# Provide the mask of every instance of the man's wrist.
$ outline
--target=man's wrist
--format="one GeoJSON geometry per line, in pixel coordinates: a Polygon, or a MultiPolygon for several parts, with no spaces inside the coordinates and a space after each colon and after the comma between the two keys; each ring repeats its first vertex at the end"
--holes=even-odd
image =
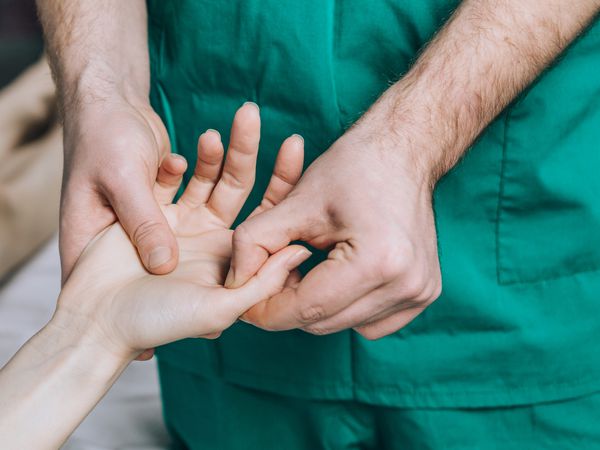
{"type": "Polygon", "coordinates": [[[118,74],[107,65],[99,62],[90,64],[83,68],[76,74],[62,77],[59,81],[59,91],[61,106],[64,112],[68,114],[77,114],[83,110],[100,105],[125,101],[135,106],[149,104],[149,86],[132,84],[128,78],[118,74]]]}
{"type": "Polygon", "coordinates": [[[440,178],[452,167],[453,163],[448,161],[446,155],[460,153],[465,149],[460,147],[464,145],[457,136],[458,130],[453,125],[453,119],[444,113],[431,96],[422,96],[416,91],[417,87],[401,80],[385,92],[382,96],[356,124],[352,131],[368,138],[392,165],[396,163],[410,172],[408,174],[416,183],[432,189],[440,178]]]}
{"type": "Polygon", "coordinates": [[[523,10],[523,4],[514,0],[500,5],[492,1],[465,1],[427,47],[411,69],[404,77],[387,90],[359,122],[381,134],[395,137],[397,150],[406,154],[415,166],[414,171],[422,172],[433,184],[456,164],[463,154],[482,131],[509,103],[583,28],[598,12],[598,4],[594,1],[578,2],[578,7],[566,14],[559,2],[549,5],[533,3],[523,10]]]}

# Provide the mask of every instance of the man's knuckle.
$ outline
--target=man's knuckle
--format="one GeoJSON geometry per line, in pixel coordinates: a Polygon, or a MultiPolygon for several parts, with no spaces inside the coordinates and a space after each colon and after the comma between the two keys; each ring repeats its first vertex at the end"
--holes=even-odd
{"type": "Polygon", "coordinates": [[[411,273],[404,278],[402,282],[402,290],[405,298],[409,299],[413,299],[417,300],[421,298],[427,289],[427,283],[422,273],[416,271],[411,273]]]}
{"type": "Polygon", "coordinates": [[[388,283],[397,279],[409,271],[411,266],[411,260],[406,256],[397,251],[386,250],[376,255],[373,262],[368,269],[371,277],[378,279],[383,283],[388,283]]]}
{"type": "Polygon", "coordinates": [[[429,297],[430,300],[433,301],[440,297],[442,293],[442,285],[441,281],[436,281],[434,284],[432,291],[429,297]]]}
{"type": "Polygon", "coordinates": [[[441,292],[441,284],[434,281],[430,281],[432,282],[427,283],[423,290],[418,295],[414,297],[416,301],[420,304],[425,304],[427,305],[435,300],[440,296],[441,292]]]}
{"type": "Polygon", "coordinates": [[[142,222],[136,226],[132,234],[132,241],[139,245],[147,241],[152,237],[162,230],[163,224],[154,220],[150,219],[142,222]]]}
{"type": "Polygon", "coordinates": [[[298,312],[298,318],[301,323],[306,323],[308,324],[316,322],[324,318],[326,313],[325,308],[321,305],[315,304],[301,307],[298,312]]]}
{"type": "Polygon", "coordinates": [[[133,184],[146,186],[145,175],[150,169],[145,164],[135,164],[119,161],[114,162],[108,163],[101,168],[96,175],[97,181],[101,185],[108,195],[117,196],[133,184]]]}
{"type": "Polygon", "coordinates": [[[442,283],[441,276],[438,272],[438,274],[433,276],[429,275],[424,280],[424,286],[420,293],[416,298],[416,299],[428,304],[434,301],[441,295],[442,291],[442,283]]]}
{"type": "Polygon", "coordinates": [[[255,242],[253,238],[248,225],[242,222],[235,230],[233,234],[233,246],[235,247],[253,245],[255,242]]]}

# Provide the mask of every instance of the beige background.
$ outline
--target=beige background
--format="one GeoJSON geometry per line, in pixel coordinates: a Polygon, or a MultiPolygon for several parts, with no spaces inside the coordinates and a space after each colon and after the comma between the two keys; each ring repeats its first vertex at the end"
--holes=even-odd
{"type": "MultiPolygon", "coordinates": [[[[152,450],[168,448],[168,440],[162,419],[155,359],[148,362],[134,362],[125,372],[108,394],[75,432],[64,448],[70,450],[86,450],[117,449],[121,450],[144,449],[152,450]]],[[[50,319],[59,290],[60,275],[57,239],[53,238],[25,265],[9,279],[0,284],[0,366],[5,364],[24,342],[50,319]]]]}

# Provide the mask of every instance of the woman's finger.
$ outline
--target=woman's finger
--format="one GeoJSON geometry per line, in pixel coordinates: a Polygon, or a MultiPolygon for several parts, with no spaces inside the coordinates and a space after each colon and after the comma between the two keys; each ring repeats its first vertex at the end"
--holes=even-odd
{"type": "Polygon", "coordinates": [[[208,201],[208,207],[228,226],[232,224],[242,207],[254,185],[257,157],[260,138],[260,116],[258,106],[253,103],[245,103],[236,113],[233,122],[230,141],[225,162],[221,176],[208,201]]]}
{"type": "Polygon", "coordinates": [[[362,275],[364,271],[360,252],[347,247],[343,250],[335,250],[330,253],[328,259],[315,267],[293,288],[288,288],[270,298],[266,301],[256,305],[244,315],[244,319],[254,325],[267,330],[278,331],[300,328],[305,328],[334,316],[368,293],[380,287],[380,283],[376,281],[366,281],[362,275]]]}
{"type": "Polygon", "coordinates": [[[158,203],[164,205],[170,204],[175,196],[181,184],[184,173],[187,167],[187,162],[183,156],[175,154],[168,154],[165,158],[159,168],[156,181],[154,188],[154,194],[158,203]]]}
{"type": "Polygon", "coordinates": [[[179,201],[192,209],[205,204],[210,197],[220,176],[224,153],[223,145],[220,134],[215,130],[208,130],[200,136],[198,142],[198,154],[197,161],[193,176],[187,186],[179,201]]]}
{"type": "Polygon", "coordinates": [[[277,252],[270,257],[253,277],[241,287],[234,289],[223,289],[222,298],[219,300],[228,314],[236,314],[236,318],[254,305],[270,298],[283,290],[290,282],[290,274],[293,283],[297,278],[295,269],[303,262],[311,256],[311,251],[299,245],[291,245],[277,252]]]}
{"type": "Polygon", "coordinates": [[[299,135],[295,134],[287,138],[283,143],[278,153],[273,173],[268,186],[261,203],[252,213],[250,217],[266,210],[281,202],[292,190],[297,183],[301,176],[302,172],[304,156],[304,139],[299,135]]]}

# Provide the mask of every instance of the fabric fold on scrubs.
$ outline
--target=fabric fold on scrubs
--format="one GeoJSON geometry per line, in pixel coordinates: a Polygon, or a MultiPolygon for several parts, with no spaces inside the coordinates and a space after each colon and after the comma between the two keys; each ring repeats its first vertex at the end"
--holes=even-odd
{"type": "MultiPolygon", "coordinates": [[[[244,387],[301,398],[327,400],[354,400],[373,405],[417,408],[514,406],[572,398],[600,390],[600,297],[600,177],[596,176],[600,162],[600,23],[598,19],[576,42],[488,127],[463,160],[439,184],[435,192],[435,209],[443,282],[443,295],[409,326],[395,334],[372,343],[349,331],[319,338],[299,331],[270,333],[242,324],[230,328],[217,341],[185,340],[158,350],[159,359],[180,370],[244,387]]],[[[391,0],[306,1],[265,0],[149,2],[148,6],[152,79],[151,101],[168,128],[174,151],[185,155],[193,169],[197,135],[209,128],[220,130],[225,140],[236,108],[248,99],[260,105],[263,125],[256,186],[239,219],[244,218],[257,205],[270,177],[277,149],[285,137],[298,132],[305,137],[307,165],[322,154],[393,81],[405,73],[418,53],[449,16],[459,1],[439,0],[407,1],[391,0]]],[[[318,263],[318,255],[305,268],[318,263]]]]}

